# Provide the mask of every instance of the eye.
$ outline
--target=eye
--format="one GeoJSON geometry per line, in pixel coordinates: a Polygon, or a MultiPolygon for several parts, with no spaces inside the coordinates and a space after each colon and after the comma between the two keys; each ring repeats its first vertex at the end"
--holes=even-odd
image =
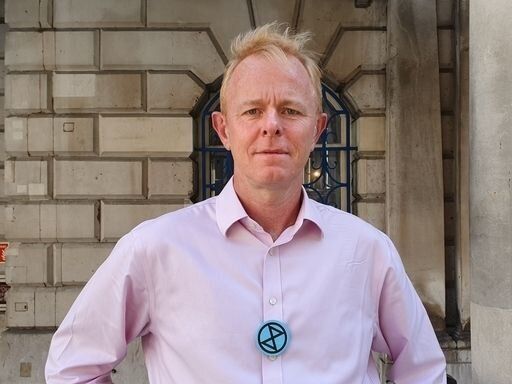
{"type": "Polygon", "coordinates": [[[283,112],[285,113],[283,114],[290,115],[299,115],[300,113],[300,112],[292,108],[284,108],[283,112]]]}
{"type": "Polygon", "coordinates": [[[255,108],[251,109],[250,109],[244,112],[245,115],[256,116],[259,112],[259,110],[255,108]]]}

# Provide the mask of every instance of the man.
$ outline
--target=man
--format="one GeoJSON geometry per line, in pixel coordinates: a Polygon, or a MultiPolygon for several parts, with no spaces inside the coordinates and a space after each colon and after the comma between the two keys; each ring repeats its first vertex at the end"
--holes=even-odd
{"type": "Polygon", "coordinates": [[[356,217],[310,200],[301,186],[304,166],[326,124],[326,115],[321,112],[320,71],[311,56],[303,49],[308,35],[290,35],[288,30],[281,32],[277,24],[269,24],[237,38],[233,44],[233,58],[227,66],[221,90],[221,111],[212,115],[213,124],[224,145],[234,156],[234,176],[219,196],[141,224],[120,240],[110,256],[85,287],[53,338],[46,368],[47,383],[110,383],[110,371],[125,357],[127,344],[141,335],[150,382],[166,384],[339,383],[379,383],[378,374],[372,358],[372,351],[387,353],[395,360],[389,376],[398,383],[445,383],[445,361],[425,311],[408,278],[392,243],[385,235],[356,217]]]}

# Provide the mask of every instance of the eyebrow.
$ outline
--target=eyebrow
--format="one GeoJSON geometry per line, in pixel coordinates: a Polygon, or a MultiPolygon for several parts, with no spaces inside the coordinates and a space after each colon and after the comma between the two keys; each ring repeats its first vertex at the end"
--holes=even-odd
{"type": "MultiPolygon", "coordinates": [[[[279,103],[280,106],[284,106],[288,105],[301,107],[302,108],[306,108],[306,104],[298,100],[290,99],[286,99],[279,103]]],[[[258,106],[264,104],[264,101],[261,99],[253,99],[245,101],[238,105],[243,108],[245,107],[258,106]]]]}

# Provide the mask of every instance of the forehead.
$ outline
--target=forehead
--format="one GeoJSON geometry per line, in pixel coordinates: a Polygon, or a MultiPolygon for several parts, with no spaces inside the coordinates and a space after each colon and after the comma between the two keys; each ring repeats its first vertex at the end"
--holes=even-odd
{"type": "Polygon", "coordinates": [[[314,87],[306,69],[302,63],[296,58],[292,56],[287,56],[286,59],[270,58],[257,53],[246,58],[239,63],[234,70],[226,90],[227,95],[226,102],[229,104],[239,101],[238,99],[246,97],[252,97],[256,98],[266,96],[276,96],[283,95],[307,98],[314,97],[314,87]]]}

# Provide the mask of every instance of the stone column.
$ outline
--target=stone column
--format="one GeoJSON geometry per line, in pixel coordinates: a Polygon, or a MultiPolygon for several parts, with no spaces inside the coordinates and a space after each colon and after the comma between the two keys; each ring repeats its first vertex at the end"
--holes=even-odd
{"type": "Polygon", "coordinates": [[[443,177],[442,166],[442,139],[440,105],[439,71],[436,15],[436,2],[415,0],[388,0],[387,110],[386,191],[387,231],[399,250],[408,273],[437,328],[444,327],[445,305],[443,177]]]}
{"type": "Polygon", "coordinates": [[[471,259],[472,274],[471,281],[471,318],[473,383],[511,384],[512,380],[512,71],[512,42],[509,37],[512,11],[509,0],[470,1],[470,195],[471,259]]]}

